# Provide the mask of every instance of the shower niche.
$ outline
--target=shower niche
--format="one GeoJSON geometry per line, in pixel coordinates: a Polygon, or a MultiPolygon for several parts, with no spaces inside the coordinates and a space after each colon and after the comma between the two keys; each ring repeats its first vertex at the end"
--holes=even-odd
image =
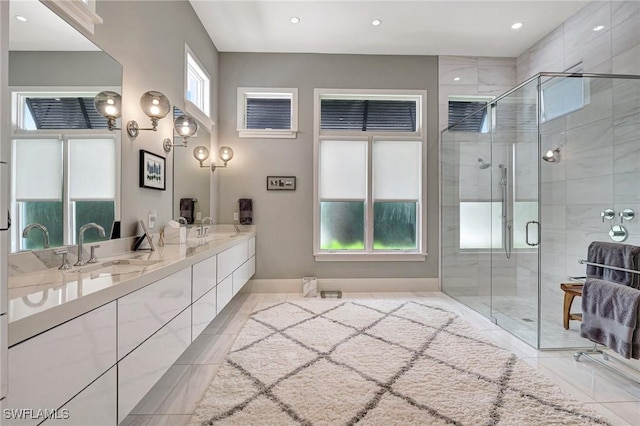
{"type": "Polygon", "coordinates": [[[585,258],[589,242],[621,238],[619,227],[625,229],[625,243],[640,245],[640,221],[624,218],[624,211],[640,208],[640,93],[640,76],[584,74],[540,73],[493,100],[479,106],[441,133],[441,279],[442,291],[466,304],[532,346],[541,349],[556,349],[589,346],[588,341],[579,337],[579,322],[573,321],[569,330],[562,328],[562,282],[569,282],[569,277],[585,276],[585,268],[577,259],[585,258]],[[599,213],[610,208],[616,213],[611,220],[603,220],[599,213]]]}

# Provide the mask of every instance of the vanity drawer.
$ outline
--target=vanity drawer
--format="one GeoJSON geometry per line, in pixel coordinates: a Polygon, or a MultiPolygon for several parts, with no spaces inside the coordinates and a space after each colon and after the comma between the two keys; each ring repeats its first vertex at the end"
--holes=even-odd
{"type": "Polygon", "coordinates": [[[246,261],[248,257],[249,246],[247,240],[244,240],[237,245],[229,249],[222,252],[217,255],[218,260],[217,263],[217,282],[219,283],[228,276],[236,269],[246,261]]]}
{"type": "MultiPolygon", "coordinates": [[[[11,409],[30,408],[53,409],[61,406],[116,363],[116,302],[112,302],[32,338],[9,349],[8,354],[9,369],[8,374],[9,393],[3,407],[11,409]]],[[[37,424],[42,420],[34,419],[32,423],[22,420],[19,424],[37,424]]],[[[3,424],[11,424],[10,420],[3,420],[3,424]]]]}
{"type": "Polygon", "coordinates": [[[118,359],[120,359],[151,335],[162,327],[179,313],[191,304],[191,268],[187,268],[118,299],[118,359]]]}
{"type": "Polygon", "coordinates": [[[189,345],[191,341],[191,310],[187,309],[123,359],[118,364],[118,422],[122,421],[134,408],[154,385],[180,356],[189,345]]]}
{"type": "Polygon", "coordinates": [[[59,425],[62,426],[81,425],[104,426],[113,426],[117,425],[117,409],[116,405],[117,397],[117,378],[116,367],[113,367],[102,376],[76,396],[58,411],[58,419],[51,419],[43,423],[47,426],[59,425]],[[68,416],[67,420],[63,417],[68,416]]]}
{"type": "Polygon", "coordinates": [[[233,280],[232,276],[228,276],[228,277],[218,284],[216,288],[217,292],[217,314],[219,314],[222,310],[233,297],[233,280]]]}
{"type": "Polygon", "coordinates": [[[192,303],[194,302],[208,291],[215,287],[216,283],[216,279],[217,259],[215,255],[209,258],[193,265],[192,283],[192,303]]]}
{"type": "Polygon", "coordinates": [[[192,341],[195,340],[206,327],[217,315],[216,307],[217,301],[217,289],[213,288],[204,295],[192,305],[192,341]]]}
{"type": "Polygon", "coordinates": [[[241,289],[255,273],[255,257],[256,256],[252,257],[233,272],[233,295],[236,295],[241,289]]]}

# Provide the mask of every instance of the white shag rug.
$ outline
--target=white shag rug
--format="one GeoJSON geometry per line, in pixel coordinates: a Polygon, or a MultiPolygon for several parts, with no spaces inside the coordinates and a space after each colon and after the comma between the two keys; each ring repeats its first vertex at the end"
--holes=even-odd
{"type": "Polygon", "coordinates": [[[190,421],[192,425],[350,425],[358,423],[369,425],[592,425],[608,423],[568,395],[510,352],[498,347],[456,315],[434,304],[392,300],[348,301],[323,299],[280,303],[252,313],[190,421]]]}

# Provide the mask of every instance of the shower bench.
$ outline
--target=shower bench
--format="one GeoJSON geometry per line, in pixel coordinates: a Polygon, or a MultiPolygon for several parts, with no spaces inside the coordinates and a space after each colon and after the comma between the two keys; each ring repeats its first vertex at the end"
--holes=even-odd
{"type": "Polygon", "coordinates": [[[566,283],[561,283],[560,286],[564,292],[563,315],[563,325],[565,329],[569,330],[569,320],[575,320],[582,321],[582,314],[573,314],[570,312],[573,301],[576,296],[582,296],[583,283],[570,282],[566,283]]]}

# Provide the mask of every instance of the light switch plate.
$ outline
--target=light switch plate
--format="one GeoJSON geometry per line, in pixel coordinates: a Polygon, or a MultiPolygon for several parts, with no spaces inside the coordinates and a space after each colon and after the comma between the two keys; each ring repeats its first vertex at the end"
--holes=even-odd
{"type": "Polygon", "coordinates": [[[296,190],[296,176],[267,176],[267,190],[296,190]]]}

